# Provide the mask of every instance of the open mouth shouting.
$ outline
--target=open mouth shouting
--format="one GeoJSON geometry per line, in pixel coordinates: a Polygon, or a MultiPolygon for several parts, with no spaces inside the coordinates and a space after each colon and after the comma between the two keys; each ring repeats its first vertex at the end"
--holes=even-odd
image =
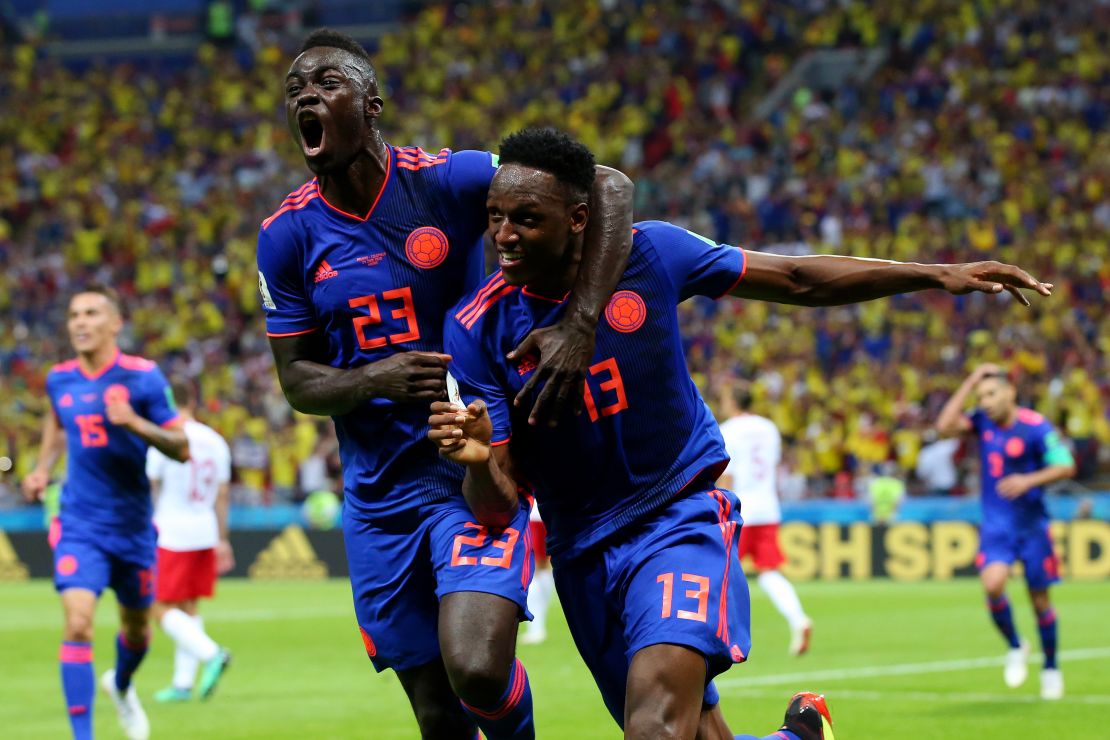
{"type": "Polygon", "coordinates": [[[306,157],[317,157],[323,152],[326,141],[325,129],[321,120],[314,111],[304,109],[299,112],[297,118],[301,141],[302,149],[306,157]]]}

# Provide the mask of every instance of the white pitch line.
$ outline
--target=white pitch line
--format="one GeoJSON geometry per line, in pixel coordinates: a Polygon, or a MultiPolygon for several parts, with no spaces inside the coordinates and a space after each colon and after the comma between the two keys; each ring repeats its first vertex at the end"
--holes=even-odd
{"type": "MultiPolygon", "coordinates": [[[[968,659],[872,666],[752,677],[748,678],[739,675],[715,680],[717,687],[737,687],[741,688],[790,684],[837,681],[884,676],[903,676],[1000,666],[1006,661],[1004,655],[968,659]]],[[[1080,661],[1110,657],[1110,646],[1062,650],[1057,657],[1062,661],[1080,661]]],[[[1040,654],[1032,654],[1028,661],[1033,662],[1041,660],[1040,654]]]]}
{"type": "MultiPolygon", "coordinates": [[[[943,692],[843,690],[836,689],[826,692],[829,699],[855,699],[867,701],[886,701],[893,700],[920,701],[946,701],[964,703],[981,702],[985,703],[1038,704],[1045,702],[1039,696],[1028,694],[1008,694],[943,692]]],[[[1059,701],[1071,703],[1095,705],[1110,705],[1110,695],[1066,695],[1059,701]]],[[[764,698],[782,698],[782,692],[777,690],[763,689],[736,689],[728,692],[730,696],[737,697],[764,698]]]]}

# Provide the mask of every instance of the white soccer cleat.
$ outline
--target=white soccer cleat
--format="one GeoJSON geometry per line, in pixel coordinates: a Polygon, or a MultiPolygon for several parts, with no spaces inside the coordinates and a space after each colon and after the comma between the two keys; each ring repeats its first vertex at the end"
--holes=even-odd
{"type": "Polygon", "coordinates": [[[534,645],[543,643],[547,638],[547,634],[546,629],[529,626],[524,631],[519,640],[520,644],[525,645],[534,645]]]}
{"type": "Polygon", "coordinates": [[[1064,683],[1062,672],[1058,669],[1043,669],[1041,673],[1041,698],[1047,700],[1058,700],[1063,698],[1064,692],[1064,683]]]}
{"type": "Polygon", "coordinates": [[[792,637],[789,649],[789,655],[796,657],[805,654],[809,648],[813,627],[812,621],[807,619],[804,624],[796,628],[792,629],[792,637]]]}
{"type": "Polygon", "coordinates": [[[1011,688],[1020,687],[1026,680],[1028,673],[1028,665],[1029,647],[1027,643],[1022,641],[1020,647],[1010,649],[1006,655],[1004,671],[1004,680],[1006,685],[1011,688]]]}
{"type": "Polygon", "coordinates": [[[121,727],[129,740],[149,740],[150,734],[150,727],[148,719],[140,703],[134,684],[129,685],[127,690],[122,695],[117,688],[115,681],[115,669],[110,669],[102,675],[101,686],[114,702],[121,727]]]}

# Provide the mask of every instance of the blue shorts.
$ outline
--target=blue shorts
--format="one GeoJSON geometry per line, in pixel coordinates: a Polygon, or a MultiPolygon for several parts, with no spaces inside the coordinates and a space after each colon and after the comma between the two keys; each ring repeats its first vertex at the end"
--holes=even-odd
{"type": "Polygon", "coordinates": [[[1054,550],[1051,536],[1047,524],[1043,527],[1023,532],[1004,530],[980,530],[980,548],[976,563],[980,570],[992,563],[999,562],[1009,565],[1018,560],[1022,562],[1024,569],[1024,575],[1028,588],[1035,590],[1042,590],[1059,581],[1059,562],[1054,550]]]}
{"type": "Polygon", "coordinates": [[[152,524],[147,530],[128,534],[108,532],[83,525],[79,521],[54,519],[51,529],[51,542],[54,548],[54,584],[58,593],[73,588],[85,589],[93,592],[99,597],[107,586],[113,589],[121,606],[140,609],[151,606],[155,595],[156,531],[152,524]]]}
{"type": "Polygon", "coordinates": [[[399,671],[418,667],[439,658],[438,624],[439,598],[453,592],[482,592],[500,596],[518,605],[523,619],[532,619],[526,607],[526,598],[534,567],[533,549],[528,523],[530,504],[524,501],[510,526],[498,532],[479,526],[461,496],[441,502],[424,505],[396,515],[365,521],[349,514],[345,506],[343,527],[356,615],[366,650],[377,672],[390,668],[399,671]]]}
{"type": "Polygon", "coordinates": [[[635,652],[655,644],[674,644],[688,647],[705,656],[708,680],[747,658],[750,648],[750,603],[747,583],[737,553],[741,521],[737,496],[730,492],[701,486],[576,559],[553,568],[556,586],[575,644],[594,677],[612,717],[623,727],[627,674],[635,652]]]}

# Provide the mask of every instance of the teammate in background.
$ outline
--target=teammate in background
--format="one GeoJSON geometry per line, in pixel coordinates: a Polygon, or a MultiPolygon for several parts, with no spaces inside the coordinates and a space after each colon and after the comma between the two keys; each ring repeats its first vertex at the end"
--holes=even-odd
{"type": "Polygon", "coordinates": [[[52,410],[45,415],[39,461],[23,482],[23,492],[30,501],[40,497],[61,454],[69,453],[59,516],[52,524],[50,537],[54,550],[55,583],[65,614],[60,658],[62,687],[74,738],[91,738],[95,681],[92,660],[93,622],[98,598],[106,586],[114,589],[120,606],[121,630],[116,640],[116,666],[103,674],[101,684],[115,704],[121,726],[129,739],[142,740],[149,736],[149,724],[131,680],[148,648],[150,607],[154,594],[156,533],[152,522],[150,486],[144,469],[148,445],[175,459],[188,460],[188,442],[167,381],[153,361],[120,353],[117,342],[123,323],[119,297],[112,288],[92,284],[74,294],[68,306],[67,330],[78,358],[56,365],[47,375],[46,388],[52,410]]]}
{"type": "MultiPolygon", "coordinates": [[[[501,165],[488,191],[488,222],[501,267],[474,296],[464,298],[445,326],[445,346],[460,390],[450,402],[433,402],[429,434],[443,456],[466,465],[463,492],[479,523],[493,530],[511,524],[519,507],[518,483],[529,483],[543,510],[557,589],[576,645],[594,676],[610,713],[630,738],[732,737],[721,715],[711,677],[746,659],[750,647],[748,593],[735,546],[741,523],[736,496],[713,485],[729,461],[719,429],[688,374],[678,324],[676,304],[694,295],[746,297],[807,305],[829,305],[936,287],[956,293],[1030,288],[1047,295],[1051,290],[1015,267],[997,264],[921,265],[831,256],[792,258],[722,246],[665,222],[637,224],[629,263],[599,325],[593,362],[583,390],[587,412],[554,428],[530,426],[510,401],[535,372],[529,357],[504,359],[523,335],[559,320],[579,272],[582,236],[591,218],[586,196],[595,165],[591,152],[565,135],[548,129],[522,131],[501,142],[501,165]]],[[[802,692],[790,702],[780,740],[831,739],[831,721],[822,696],[802,692]]]]}
{"type": "Polygon", "coordinates": [[[547,638],[547,615],[555,593],[554,579],[549,558],[546,551],[546,529],[540,516],[538,506],[532,506],[529,524],[530,536],[534,550],[535,568],[533,579],[529,587],[527,597],[527,607],[533,616],[520,637],[520,644],[542,644],[547,638]]]}
{"type": "Polygon", "coordinates": [[[234,556],[228,537],[229,484],[231,474],[231,453],[227,442],[214,430],[195,419],[196,395],[190,383],[175,379],[172,385],[189,442],[190,460],[184,463],[172,460],[156,449],[148,450],[146,469],[156,501],[154,518],[158,533],[156,602],[154,608],[154,617],[176,644],[172,685],[154,694],[157,702],[177,702],[190,700],[198,666],[203,665],[198,693],[203,700],[210,696],[230,663],[231,655],[208,636],[196,607],[199,599],[212,597],[217,575],[234,569],[234,556]]]}
{"type": "Polygon", "coordinates": [[[779,570],[785,559],[778,542],[778,532],[781,516],[777,487],[777,471],[781,458],[781,437],[776,425],[770,419],[751,413],[752,397],[749,384],[739,382],[721,394],[721,411],[726,420],[719,426],[730,462],[718,482],[720,487],[735,491],[739,498],[744,525],[741,529],[738,546],[739,559],[750,556],[757,574],[757,582],[789,624],[792,637],[788,652],[799,657],[809,649],[813,623],[804,611],[794,587],[779,570]]]}
{"type": "MultiPolygon", "coordinates": [[[[534,737],[531,694],[526,672],[515,656],[518,622],[526,612],[526,592],[532,569],[527,504],[519,505],[511,528],[492,536],[474,522],[460,491],[462,470],[440,457],[426,438],[428,401],[444,397],[447,356],[441,353],[443,322],[449,308],[482,280],[486,193],[496,168],[496,156],[484,151],[436,152],[387,145],[376,126],[383,109],[375,72],[366,51],[352,38],[324,29],[307,37],[284,82],[287,121],[307,164],[317,176],[288,197],[262,225],[257,242],[260,287],[279,383],[295,410],[334,417],[344,473],[343,525],[357,619],[366,650],[377,670],[395,669],[407,694],[424,738],[472,740],[477,724],[487,739],[534,737]]],[[[577,393],[593,350],[596,322],[622,270],[630,247],[632,187],[626,176],[606,168],[596,168],[591,198],[602,215],[588,237],[572,307],[559,325],[525,338],[517,353],[539,356],[536,382],[546,380],[532,407],[531,422],[558,418],[564,404],[582,405],[577,393]]],[[[522,390],[520,402],[529,400],[531,387],[522,390]]],[[[482,302],[501,295],[496,287],[482,302]]]]}
{"type": "Polygon", "coordinates": [[[975,434],[979,443],[982,518],[980,528],[980,547],[977,563],[993,621],[1009,645],[1004,671],[1004,681],[1010,688],[1020,687],[1027,677],[1028,644],[1018,638],[1005,588],[1013,562],[1022,560],[1026,582],[1036,617],[1044,658],[1041,680],[1041,698],[1055,700],[1064,695],[1064,681],[1056,660],[1057,644],[1056,615],[1049,597],[1049,586],[1059,580],[1058,564],[1049,530],[1050,521],[1044,500],[1044,485],[1075,476],[1074,458],[1050,423],[1037,412],[1017,405],[1015,387],[1005,372],[997,365],[985,364],[971,372],[942,410],[935,426],[941,435],[975,434]],[[979,407],[969,416],[962,412],[970,393],[975,392],[979,407]]]}

